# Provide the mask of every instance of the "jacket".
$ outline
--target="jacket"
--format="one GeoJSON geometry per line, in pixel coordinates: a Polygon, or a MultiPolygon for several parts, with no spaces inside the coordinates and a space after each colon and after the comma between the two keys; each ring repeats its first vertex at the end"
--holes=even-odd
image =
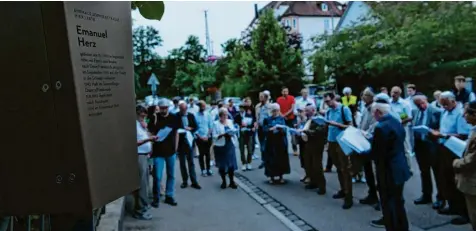
{"type": "MultiPolygon", "coordinates": [[[[198,130],[198,125],[195,118],[194,114],[190,113],[192,112],[187,112],[188,126],[189,128],[190,126],[191,130],[190,132],[193,134],[198,130]]],[[[186,142],[185,134],[180,134],[179,137],[179,153],[180,151],[184,151],[183,149],[184,147],[188,147],[188,144],[186,144],[187,140],[186,142]]],[[[182,120],[182,116],[179,111],[176,115],[178,127],[180,129],[184,129],[185,127],[182,120]]]]}
{"type": "MultiPolygon", "coordinates": [[[[212,131],[212,135],[214,146],[221,147],[225,145],[226,139],[225,137],[217,138],[221,135],[225,133],[225,125],[224,125],[218,120],[213,123],[212,131]]],[[[237,138],[237,134],[233,135],[231,139],[233,144],[235,148],[239,147],[238,139],[237,138]]],[[[226,126],[227,126],[231,129],[236,130],[235,125],[234,127],[233,121],[228,119],[226,122],[226,126]]]]}
{"type": "Polygon", "coordinates": [[[453,161],[453,167],[455,171],[455,177],[456,185],[459,190],[465,194],[476,196],[476,135],[473,130],[470,137],[467,141],[466,149],[461,159],[457,159],[453,161]]]}
{"type": "Polygon", "coordinates": [[[400,185],[406,182],[411,176],[410,169],[409,169],[405,155],[404,143],[406,134],[403,126],[396,118],[389,114],[379,120],[375,128],[370,155],[374,160],[376,164],[377,176],[379,180],[379,185],[390,184],[400,185]]]}

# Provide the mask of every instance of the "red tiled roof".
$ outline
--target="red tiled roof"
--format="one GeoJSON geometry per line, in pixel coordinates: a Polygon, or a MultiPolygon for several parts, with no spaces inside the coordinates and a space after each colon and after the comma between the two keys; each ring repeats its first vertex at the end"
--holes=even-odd
{"type": "Polygon", "coordinates": [[[284,12],[282,16],[304,16],[325,17],[340,17],[344,13],[345,9],[344,5],[336,1],[287,1],[283,2],[273,1],[274,5],[277,7],[280,5],[286,5],[290,7],[284,12]],[[322,8],[322,4],[327,4],[328,10],[323,12],[322,8]],[[341,9],[337,8],[341,5],[341,9]]]}

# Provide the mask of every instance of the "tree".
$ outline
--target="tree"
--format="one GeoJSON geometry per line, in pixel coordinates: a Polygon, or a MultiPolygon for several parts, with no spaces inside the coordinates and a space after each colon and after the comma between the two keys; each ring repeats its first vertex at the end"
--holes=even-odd
{"type": "Polygon", "coordinates": [[[159,34],[159,31],[152,27],[148,26],[149,27],[138,27],[133,30],[133,50],[134,72],[136,93],[137,97],[142,98],[149,94],[149,90],[147,84],[146,84],[149,76],[156,71],[157,68],[160,68],[161,62],[160,58],[155,51],[157,47],[161,46],[163,41],[159,34]]]}
{"type": "Polygon", "coordinates": [[[246,79],[250,84],[250,94],[256,98],[257,93],[265,89],[270,90],[273,94],[278,95],[282,86],[287,86],[292,93],[297,93],[302,87],[303,83],[302,79],[304,75],[302,55],[300,49],[294,48],[289,46],[286,31],[278,22],[275,18],[271,10],[267,10],[260,16],[257,28],[252,32],[251,43],[251,48],[248,52],[245,48],[241,54],[238,64],[242,66],[246,79]]]}
{"type": "Polygon", "coordinates": [[[342,31],[330,36],[321,36],[316,39],[317,50],[313,58],[323,60],[327,68],[327,75],[335,75],[339,83],[352,84],[361,87],[368,84],[391,85],[399,85],[403,82],[411,82],[416,84],[420,90],[439,88],[447,88],[453,76],[465,71],[467,75],[475,75],[476,39],[476,29],[472,24],[476,18],[476,11],[470,2],[375,2],[369,3],[373,12],[364,20],[363,24],[342,31]]]}

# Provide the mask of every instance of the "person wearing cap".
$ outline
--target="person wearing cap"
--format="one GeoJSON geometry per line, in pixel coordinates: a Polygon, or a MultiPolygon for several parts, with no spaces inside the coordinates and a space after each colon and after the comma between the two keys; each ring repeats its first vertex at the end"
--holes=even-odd
{"type": "Polygon", "coordinates": [[[471,129],[464,117],[462,104],[457,102],[454,94],[448,90],[440,94],[440,102],[444,110],[441,115],[440,121],[439,130],[431,130],[431,134],[438,139],[438,153],[437,157],[439,172],[439,177],[443,191],[441,192],[443,199],[448,202],[448,206],[438,210],[438,213],[445,215],[460,215],[451,221],[452,224],[459,225],[465,224],[469,222],[468,213],[465,202],[464,196],[457,188],[455,182],[455,174],[452,162],[458,157],[444,145],[446,140],[451,137],[455,137],[462,140],[466,140],[471,129]]]}
{"type": "Polygon", "coordinates": [[[239,105],[239,112],[235,115],[234,119],[234,123],[238,125],[240,129],[239,144],[240,153],[242,165],[242,170],[244,171],[248,170],[252,170],[252,164],[251,166],[253,151],[254,144],[253,142],[255,130],[255,116],[251,110],[247,110],[247,106],[244,104],[239,105]]]}
{"type": "Polygon", "coordinates": [[[324,102],[329,106],[329,110],[326,113],[325,117],[328,128],[328,135],[327,139],[329,143],[328,146],[328,154],[337,168],[338,177],[341,188],[337,193],[333,195],[333,199],[344,199],[343,209],[349,209],[353,206],[352,179],[350,171],[350,163],[349,158],[345,155],[340,146],[337,142],[337,138],[341,132],[351,125],[352,121],[352,114],[349,108],[337,102],[334,93],[329,92],[324,95],[324,102]]]}
{"type": "Polygon", "coordinates": [[[375,161],[379,195],[381,203],[383,218],[371,222],[371,226],[386,228],[386,230],[399,231],[408,231],[409,227],[404,204],[403,191],[405,182],[412,176],[408,167],[407,158],[405,157],[404,142],[406,134],[405,130],[401,123],[394,116],[390,115],[391,107],[386,100],[379,99],[373,105],[371,109],[373,115],[378,122],[375,127],[371,146],[370,157],[375,161]]]}
{"type": "Polygon", "coordinates": [[[325,126],[319,124],[312,119],[312,118],[316,116],[317,110],[314,104],[309,103],[305,108],[305,112],[307,120],[304,122],[304,126],[298,130],[302,133],[301,138],[304,145],[299,147],[304,149],[303,162],[306,175],[310,180],[308,185],[305,186],[306,189],[318,189],[317,193],[320,195],[326,194],[326,180],[324,174],[322,163],[322,159],[324,148],[326,142],[325,135],[326,135],[325,126]]]}
{"type": "Polygon", "coordinates": [[[206,105],[205,101],[199,101],[199,111],[195,115],[196,120],[198,128],[195,134],[195,141],[197,145],[199,154],[198,158],[202,176],[211,176],[213,173],[210,167],[211,162],[210,158],[211,140],[211,134],[213,123],[212,118],[206,109],[206,105]]]}
{"type": "Polygon", "coordinates": [[[162,181],[164,169],[166,173],[165,203],[174,206],[178,205],[174,197],[175,181],[175,166],[178,141],[178,132],[177,134],[178,124],[177,117],[169,112],[169,106],[165,100],[160,100],[158,103],[159,113],[156,115],[155,120],[150,120],[147,127],[152,134],[157,134],[160,130],[168,128],[172,129],[166,137],[160,137],[153,145],[151,157],[153,161],[153,199],[152,206],[158,208],[159,206],[161,193],[160,192],[160,186],[162,181]]]}
{"type": "Polygon", "coordinates": [[[394,86],[391,90],[391,99],[390,104],[392,111],[400,116],[401,122],[404,127],[407,134],[405,138],[405,154],[407,158],[407,162],[411,172],[412,170],[411,162],[411,158],[413,150],[411,143],[412,138],[413,134],[410,127],[412,119],[412,110],[411,106],[409,102],[401,98],[402,91],[400,87],[394,86]]]}
{"type": "Polygon", "coordinates": [[[135,212],[133,216],[138,219],[149,220],[153,218],[149,212],[148,214],[148,207],[150,203],[148,196],[148,186],[149,178],[148,157],[152,150],[152,142],[156,140],[158,137],[150,135],[147,129],[147,125],[144,121],[147,115],[147,109],[142,106],[137,106],[136,109],[137,118],[136,123],[137,136],[138,156],[140,187],[135,193],[135,212]]]}
{"type": "Polygon", "coordinates": [[[453,160],[453,167],[455,172],[456,182],[457,189],[464,194],[467,208],[472,226],[473,230],[476,230],[476,161],[476,101],[471,101],[468,105],[464,114],[465,121],[472,126],[470,136],[466,143],[466,148],[462,158],[453,160]]]}
{"type": "Polygon", "coordinates": [[[265,174],[270,180],[270,184],[283,184],[284,183],[283,175],[290,173],[290,166],[288,150],[288,142],[286,128],[286,123],[281,114],[280,106],[276,103],[272,103],[269,107],[271,112],[271,115],[263,121],[263,129],[265,134],[264,149],[264,162],[265,174]]]}
{"type": "MultiPolygon", "coordinates": [[[[436,196],[436,200],[434,203],[434,208],[439,209],[443,203],[443,199],[441,193],[443,190],[441,187],[440,178],[437,163],[437,144],[431,136],[420,134],[414,131],[414,149],[416,158],[420,171],[420,175],[422,194],[419,198],[414,201],[414,205],[432,204],[433,188],[431,173],[432,171],[435,180],[438,192],[436,196]]],[[[413,118],[415,118],[412,122],[413,127],[420,126],[425,126],[431,129],[439,130],[439,126],[441,113],[437,108],[430,106],[426,96],[421,93],[415,93],[412,99],[418,110],[414,110],[413,118]]]]}
{"type": "Polygon", "coordinates": [[[180,169],[183,181],[180,188],[188,188],[188,182],[189,176],[191,181],[191,187],[197,189],[201,189],[201,187],[198,183],[196,175],[193,155],[194,149],[194,141],[190,144],[187,138],[187,133],[191,133],[194,134],[198,128],[196,120],[194,114],[188,111],[187,103],[184,101],[179,101],[179,111],[176,115],[178,119],[178,126],[179,130],[184,132],[179,132],[178,153],[179,160],[180,164],[180,169]]]}
{"type": "Polygon", "coordinates": [[[454,83],[455,87],[452,91],[452,92],[455,96],[456,101],[464,105],[465,104],[470,102],[476,100],[475,94],[472,92],[466,89],[466,79],[463,75],[459,75],[454,78],[454,83]]]}

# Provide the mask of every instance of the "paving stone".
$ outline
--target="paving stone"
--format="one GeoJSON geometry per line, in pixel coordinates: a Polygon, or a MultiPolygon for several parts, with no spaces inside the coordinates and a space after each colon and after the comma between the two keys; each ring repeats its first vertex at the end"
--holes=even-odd
{"type": "Polygon", "coordinates": [[[278,211],[282,211],[286,209],[284,206],[280,206],[276,208],[278,211]]]}
{"type": "Polygon", "coordinates": [[[312,231],[315,229],[313,228],[308,225],[302,225],[298,227],[303,231],[312,231]]]}
{"type": "Polygon", "coordinates": [[[297,220],[292,222],[298,226],[305,225],[305,222],[301,220],[297,220]]]}
{"type": "Polygon", "coordinates": [[[276,208],[280,206],[281,204],[277,202],[273,202],[271,203],[270,204],[270,205],[276,208]]]}
{"type": "Polygon", "coordinates": [[[287,218],[292,221],[294,222],[295,221],[300,219],[296,216],[297,215],[292,214],[287,217],[287,218]]]}
{"type": "Polygon", "coordinates": [[[286,216],[288,216],[292,215],[292,212],[288,210],[285,210],[281,212],[286,216]]]}

